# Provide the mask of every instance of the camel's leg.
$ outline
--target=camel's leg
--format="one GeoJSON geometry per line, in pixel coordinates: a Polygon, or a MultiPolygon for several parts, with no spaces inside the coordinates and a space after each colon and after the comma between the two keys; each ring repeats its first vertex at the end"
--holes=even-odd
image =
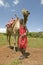
{"type": "Polygon", "coordinates": [[[7,35],[7,42],[8,40],[8,33],[7,35]]]}
{"type": "Polygon", "coordinates": [[[18,41],[18,36],[16,36],[16,47],[18,47],[18,43],[17,45],[18,41]]]}
{"type": "Polygon", "coordinates": [[[11,35],[9,35],[9,41],[8,39],[9,43],[9,47],[11,47],[10,41],[11,37],[11,35]]]}
{"type": "Polygon", "coordinates": [[[9,44],[9,34],[7,34],[7,40],[9,44]]]}
{"type": "Polygon", "coordinates": [[[14,50],[15,52],[16,42],[16,35],[14,35],[14,50]]]}
{"type": "Polygon", "coordinates": [[[10,41],[11,37],[11,35],[7,34],[7,40],[9,44],[9,47],[11,47],[10,41]]]}
{"type": "Polygon", "coordinates": [[[14,51],[18,51],[18,43],[17,45],[18,41],[18,36],[16,34],[14,37],[14,51]]]}

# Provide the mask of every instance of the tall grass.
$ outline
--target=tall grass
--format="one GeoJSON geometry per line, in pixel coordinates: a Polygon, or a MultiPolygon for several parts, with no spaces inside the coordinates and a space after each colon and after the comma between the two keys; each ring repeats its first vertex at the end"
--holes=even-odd
{"type": "MultiPolygon", "coordinates": [[[[28,46],[30,47],[39,48],[43,48],[43,38],[29,38],[28,36],[28,46]]],[[[7,40],[6,35],[2,34],[0,34],[0,46],[7,45],[8,45],[8,41],[7,40]]],[[[12,36],[11,40],[11,44],[15,43],[14,42],[14,38],[12,36]]]]}

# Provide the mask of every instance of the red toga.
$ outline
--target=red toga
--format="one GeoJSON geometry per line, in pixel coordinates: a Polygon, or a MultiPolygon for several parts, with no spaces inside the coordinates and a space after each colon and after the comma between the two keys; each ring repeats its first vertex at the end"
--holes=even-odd
{"type": "Polygon", "coordinates": [[[26,27],[23,27],[21,24],[19,31],[19,35],[18,44],[19,48],[22,48],[20,49],[24,48],[24,50],[27,46],[27,36],[23,34],[26,33],[26,27]],[[22,35],[23,35],[23,36],[22,37],[22,35]]]}

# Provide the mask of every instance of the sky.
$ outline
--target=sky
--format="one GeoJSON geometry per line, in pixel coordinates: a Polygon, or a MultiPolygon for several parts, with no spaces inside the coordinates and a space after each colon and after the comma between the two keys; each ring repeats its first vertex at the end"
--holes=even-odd
{"type": "Polygon", "coordinates": [[[15,13],[20,19],[24,17],[23,16],[21,10],[25,8],[26,9],[30,12],[30,14],[28,18],[27,24],[26,25],[29,31],[32,32],[36,32],[43,31],[43,0],[0,0],[0,32],[5,32],[6,30],[5,29],[6,27],[5,26],[11,18],[15,18],[15,13]]]}

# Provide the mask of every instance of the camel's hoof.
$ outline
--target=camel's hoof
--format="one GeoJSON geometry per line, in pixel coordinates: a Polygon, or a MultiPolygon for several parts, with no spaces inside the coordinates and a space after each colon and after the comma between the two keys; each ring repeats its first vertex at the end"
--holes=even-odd
{"type": "Polygon", "coordinates": [[[7,47],[13,50],[14,47],[13,46],[9,46],[7,47]]]}
{"type": "Polygon", "coordinates": [[[18,47],[15,47],[16,53],[18,51],[18,47]]]}
{"type": "Polygon", "coordinates": [[[18,47],[14,47],[14,51],[18,52],[16,51],[18,51],[18,47]]]}
{"type": "Polygon", "coordinates": [[[14,47],[12,46],[9,47],[13,50],[14,47]]]}

